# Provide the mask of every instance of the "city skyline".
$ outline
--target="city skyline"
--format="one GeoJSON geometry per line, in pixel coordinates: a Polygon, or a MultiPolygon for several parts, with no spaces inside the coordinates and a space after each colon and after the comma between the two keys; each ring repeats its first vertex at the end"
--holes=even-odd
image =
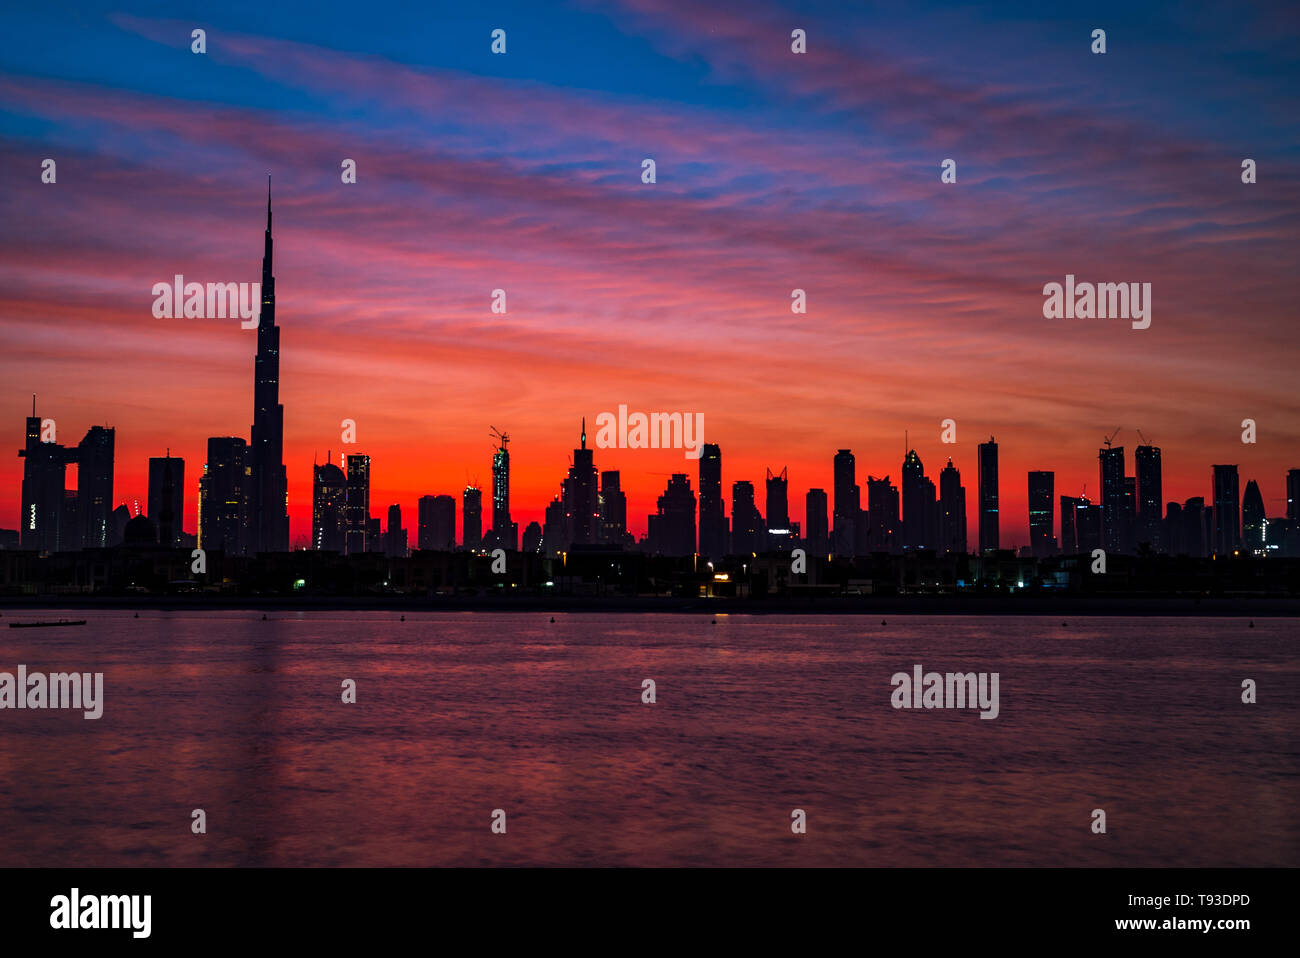
{"type": "MultiPolygon", "coordinates": [[[[585,416],[566,476],[545,511],[545,524],[529,522],[524,550],[553,552],[578,545],[615,544],[627,548],[711,557],[825,545],[828,552],[845,555],[923,550],[979,553],[1009,548],[1038,558],[1100,549],[1125,556],[1141,550],[1199,555],[1263,548],[1274,540],[1266,532],[1269,521],[1300,519],[1300,467],[1287,470],[1282,508],[1270,514],[1254,477],[1242,487],[1238,464],[1213,464],[1211,495],[1169,499],[1162,488],[1163,450],[1147,442],[1135,449],[1136,476],[1126,476],[1125,447],[1113,445],[1116,429],[1098,451],[1098,495],[1055,495],[1055,471],[1031,469],[1027,474],[1027,544],[1001,542],[1000,488],[1004,485],[994,436],[979,445],[976,516],[967,511],[967,489],[951,456],[934,483],[914,447],[907,450],[896,485],[889,476],[867,475],[868,508],[863,510],[855,458],[848,448],[835,453],[835,500],[811,486],[804,497],[806,521],[791,519],[788,469],[766,471],[766,507],[759,511],[753,481],[733,480],[730,511],[722,493],[723,460],[720,444],[705,444],[696,474],[674,473],[640,536],[628,520],[620,470],[601,470],[588,447],[585,416]],[[973,522],[979,549],[965,548],[973,522]],[[706,529],[720,523],[716,538],[706,529]]],[[[153,519],[159,543],[191,544],[242,554],[287,549],[259,549],[253,507],[257,484],[250,444],[238,437],[211,437],[193,501],[201,519],[205,501],[225,502],[194,527],[196,535],[175,526],[176,504],[185,512],[183,457],[149,457],[148,510],[141,510],[140,497],[113,494],[115,430],[93,425],[75,449],[42,439],[44,423],[33,400],[33,415],[26,418],[26,446],[18,452],[26,471],[18,534],[23,548],[62,551],[113,544],[112,513],[135,505],[134,515],[153,519]],[[79,468],[75,489],[67,489],[66,466],[79,468]]],[[[371,502],[371,456],[340,452],[340,464],[312,462],[311,539],[293,547],[350,553],[374,551],[403,556],[409,549],[399,502],[387,506],[388,525],[382,527],[371,502]]],[[[462,493],[462,521],[458,526],[454,497],[441,493],[419,496],[416,548],[518,548],[518,523],[511,520],[508,435],[494,429],[494,516],[507,534],[480,527],[481,490],[469,484],[462,493]],[[469,541],[463,522],[474,512],[469,541]]]]}
{"type": "MultiPolygon", "coordinates": [[[[484,527],[492,514],[488,424],[512,435],[512,520],[520,532],[544,518],[573,448],[574,422],[614,407],[698,411],[726,457],[722,489],[787,469],[792,513],[807,488],[834,489],[833,450],[853,449],[860,475],[899,476],[907,431],[933,479],[950,454],[967,487],[967,538],[977,544],[977,443],[999,436],[1001,542],[1029,544],[1025,473],[1052,470],[1056,494],[1101,499],[1094,457],[1102,439],[1123,423],[1122,443],[1140,429],[1164,450],[1164,500],[1213,499],[1208,464],[1239,463],[1243,483],[1257,479],[1267,514],[1279,515],[1300,432],[1293,380],[1292,233],[1297,146],[1271,82],[1287,65],[1259,41],[1279,25],[1249,12],[1203,36],[1182,20],[1195,49],[1251,49],[1250,73],[1207,61],[1192,75],[1181,69],[1188,51],[1143,37],[1142,56],[1089,54],[1084,28],[946,10],[964,29],[927,33],[925,5],[869,19],[829,7],[725,6],[707,13],[666,1],[651,18],[639,4],[558,13],[546,25],[522,6],[499,11],[515,40],[504,57],[490,54],[488,19],[449,19],[445,42],[431,45],[325,15],[306,26],[273,12],[259,33],[238,18],[210,22],[208,52],[190,52],[190,25],[100,11],[73,25],[33,9],[14,14],[35,43],[0,58],[0,162],[13,171],[1,193],[5,263],[0,405],[25,410],[34,391],[65,444],[94,423],[116,429],[117,501],[147,497],[147,460],[166,451],[190,462],[184,528],[195,530],[193,485],[213,436],[250,436],[247,377],[254,336],[233,321],[154,318],[147,290],[176,273],[212,282],[255,279],[248,233],[262,203],[250,185],[272,170],[277,186],[280,375],[292,547],[310,540],[313,461],[340,444],[340,422],[356,422],[357,448],[372,459],[374,509],[398,503],[413,517],[420,496],[488,488],[484,527]],[[1043,319],[1041,286],[1068,274],[1152,282],[1155,317],[1147,330],[1102,321],[1043,319]],[[1023,32],[1035,32],[1035,69],[1001,70],[997,50],[1024,55],[1023,32]],[[811,37],[805,59],[788,52],[794,17],[811,37]],[[1258,183],[1240,182],[1243,156],[1260,162],[1258,183]],[[57,183],[39,181],[42,158],[60,161],[57,183]],[[957,183],[940,182],[941,160],[957,160],[957,183]],[[946,419],[957,422],[956,446],[937,442],[946,419]],[[1258,423],[1258,443],[1240,443],[1243,419],[1258,423]],[[807,291],[807,314],[791,314],[793,289],[807,291]],[[657,160],[657,183],[640,181],[643,158],[657,160]],[[358,163],[355,185],[339,180],[345,157],[358,163]],[[509,293],[506,314],[490,310],[495,289],[509,293]],[[1231,100],[1228,119],[1196,105],[1231,100]],[[637,83],[636,65],[657,78],[654,90],[637,83]],[[955,67],[934,75],[936,55],[955,67]]],[[[630,532],[642,536],[669,474],[695,470],[675,451],[594,450],[597,469],[621,472],[630,532]]],[[[0,456],[0,516],[18,516],[21,461],[0,456]]],[[[1104,11],[1113,40],[1141,32],[1128,11],[1104,11]]]]}

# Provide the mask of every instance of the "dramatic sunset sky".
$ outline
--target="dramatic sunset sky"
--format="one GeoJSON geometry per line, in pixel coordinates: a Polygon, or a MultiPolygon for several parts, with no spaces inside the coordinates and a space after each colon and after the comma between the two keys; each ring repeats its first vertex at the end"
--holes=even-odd
{"type": "MultiPolygon", "coordinates": [[[[34,391],[63,443],[75,444],[92,423],[117,427],[116,500],[145,499],[147,459],[167,449],[187,460],[186,529],[191,532],[207,436],[249,435],[255,334],[231,320],[154,319],[151,289],[157,281],[258,281],[267,172],[274,174],[277,296],[293,542],[309,537],[312,458],[341,453],[340,420],[357,421],[357,451],[373,456],[372,513],[398,502],[411,528],[418,496],[490,485],[490,425],[512,435],[514,517],[522,529],[559,489],[583,417],[618,409],[704,413],[706,440],[721,443],[728,516],[731,482],[789,467],[792,517],[801,521],[808,487],[831,489],[835,449],[853,449],[865,502],[866,474],[899,478],[906,430],[933,478],[951,454],[964,479],[974,544],[977,443],[995,434],[1001,447],[1002,545],[1026,544],[1026,470],[1056,470],[1056,493],[1099,495],[1097,447],[1118,426],[1131,470],[1137,428],[1163,449],[1166,501],[1211,494],[1211,463],[1236,463],[1260,484],[1270,516],[1283,514],[1284,472],[1300,465],[1296,303],[1300,276],[1300,19],[1295,4],[1016,4],[948,9],[926,3],[616,0],[598,3],[182,3],[7,6],[0,46],[0,422],[0,529],[18,525],[23,427],[34,391]],[[1085,281],[1152,283],[1152,323],[1043,319],[1043,286],[1070,273],[1085,281]],[[791,315],[791,289],[807,290],[808,315],[791,315]],[[508,314],[490,313],[492,289],[507,290],[508,314]],[[807,30],[808,54],[790,52],[792,29],[807,30]],[[1108,53],[1090,53],[1092,29],[1106,29],[1108,53]],[[357,161],[358,183],[339,182],[343,158],[357,161]],[[1242,159],[1258,162],[1258,184],[1241,183],[1242,159]],[[494,28],[507,30],[507,54],[489,52],[494,28]],[[957,160],[957,184],[939,182],[944,158],[957,160]],[[944,418],[957,421],[957,444],[939,443],[944,418]],[[207,54],[190,52],[193,28],[207,30],[207,54]],[[1258,444],[1240,442],[1244,418],[1257,420],[1258,444]],[[57,160],[57,184],[40,182],[44,158],[57,160]],[[640,182],[645,157],[657,161],[657,184],[640,182]]],[[[632,530],[640,535],[670,472],[698,470],[680,451],[597,450],[597,468],[622,470],[632,530]]]]}

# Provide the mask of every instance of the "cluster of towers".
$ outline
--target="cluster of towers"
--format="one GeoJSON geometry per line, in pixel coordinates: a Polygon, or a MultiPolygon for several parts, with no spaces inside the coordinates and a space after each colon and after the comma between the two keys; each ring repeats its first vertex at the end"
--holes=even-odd
{"type": "MultiPolygon", "coordinates": [[[[724,505],[721,449],[714,443],[703,444],[699,459],[698,500],[687,473],[672,473],[639,544],[627,529],[627,502],[618,471],[597,472],[584,421],[570,467],[541,523],[531,522],[521,536],[510,514],[510,436],[493,428],[491,525],[482,529],[482,491],[470,483],[462,493],[461,536],[457,540],[456,503],[451,495],[425,495],[418,502],[417,549],[506,549],[555,555],[576,548],[638,548],[656,554],[714,558],[804,547],[813,554],[856,555],[918,551],[967,553],[967,492],[950,457],[934,483],[914,448],[905,450],[898,487],[887,477],[868,476],[865,506],[851,449],[839,449],[833,459],[833,508],[821,487],[807,491],[803,524],[790,520],[788,470],[766,470],[764,508],[760,512],[753,481],[732,482],[730,518],[724,505]]],[[[1084,494],[1059,497],[1059,527],[1052,471],[1028,472],[1029,555],[1162,552],[1198,556],[1246,553],[1300,555],[1300,522],[1296,515],[1300,470],[1288,472],[1286,517],[1268,518],[1257,483],[1252,479],[1240,493],[1237,465],[1214,465],[1212,497],[1168,503],[1163,510],[1161,449],[1145,441],[1135,449],[1135,475],[1127,476],[1123,446],[1112,446],[1113,433],[1099,450],[1101,502],[1094,503],[1084,494]]],[[[150,459],[148,515],[133,518],[125,505],[113,509],[114,429],[94,425],[74,448],[56,443],[53,421],[38,418],[33,397],[33,415],[27,418],[20,526],[16,533],[0,531],[0,545],[57,553],[137,541],[177,548],[196,544],[183,530],[185,462],[169,455],[150,459]],[[66,466],[77,468],[77,489],[66,490],[66,466]]],[[[283,408],[279,401],[280,330],[276,324],[271,200],[269,181],[254,385],[252,437],[210,437],[199,486],[197,546],[237,555],[289,551],[283,408]]],[[[371,458],[351,454],[313,466],[312,549],[349,554],[377,552],[406,556],[409,545],[399,505],[389,506],[386,531],[370,513],[371,458]]],[[[1000,550],[998,445],[992,437],[977,447],[977,520],[979,553],[1000,550]]]]}

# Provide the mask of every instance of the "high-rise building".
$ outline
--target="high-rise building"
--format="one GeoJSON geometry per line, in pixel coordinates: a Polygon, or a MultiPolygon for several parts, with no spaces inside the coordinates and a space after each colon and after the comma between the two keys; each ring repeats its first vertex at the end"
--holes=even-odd
{"type": "MultiPolygon", "coordinates": [[[[901,534],[903,551],[909,551],[925,548],[925,532],[926,512],[922,499],[922,483],[925,478],[923,464],[918,454],[912,449],[907,452],[903,461],[901,471],[901,534]]],[[[871,509],[869,496],[869,510],[871,509]]]]}
{"type": "Polygon", "coordinates": [[[1165,516],[1161,533],[1161,541],[1163,550],[1169,555],[1178,556],[1187,555],[1187,546],[1184,536],[1184,521],[1182,505],[1172,501],[1167,503],[1165,516]]]}
{"type": "Polygon", "coordinates": [[[248,554],[251,536],[250,519],[251,468],[246,440],[239,437],[213,437],[208,440],[207,457],[200,483],[198,547],[206,551],[220,550],[230,555],[248,554]]]}
{"type": "Polygon", "coordinates": [[[521,538],[521,552],[530,553],[536,554],[541,552],[543,535],[543,528],[537,521],[532,521],[526,526],[521,538]]]}
{"type": "Polygon", "coordinates": [[[1028,476],[1028,510],[1030,545],[1033,556],[1040,559],[1056,554],[1056,541],[1053,535],[1054,521],[1054,473],[1050,471],[1029,471],[1028,476]]]}
{"type": "Polygon", "coordinates": [[[78,445],[76,459],[78,465],[77,502],[80,548],[106,548],[110,541],[114,470],[115,429],[98,426],[92,426],[78,445]]]}
{"type": "Polygon", "coordinates": [[[978,444],[979,546],[981,553],[999,549],[998,447],[995,440],[991,435],[989,442],[978,444]]]}
{"type": "Polygon", "coordinates": [[[509,435],[498,433],[499,443],[494,452],[493,461],[493,495],[492,532],[495,546],[513,551],[517,548],[517,525],[511,520],[510,505],[510,459],[508,449],[509,435]]]}
{"type": "Polygon", "coordinates": [[[385,535],[385,554],[390,557],[405,558],[408,552],[408,541],[407,531],[402,525],[400,504],[391,504],[388,510],[387,517],[387,527],[385,535]]]}
{"type": "Polygon", "coordinates": [[[880,479],[868,475],[868,507],[865,518],[868,524],[867,552],[887,552],[895,554],[902,552],[902,548],[899,510],[900,504],[899,489],[891,484],[889,476],[880,479]]]}
{"type": "Polygon", "coordinates": [[[262,268],[261,302],[255,363],[254,418],[249,451],[252,479],[250,495],[251,552],[287,552],[289,548],[289,523],[287,511],[287,476],[283,458],[284,410],[278,399],[279,386],[280,330],[276,324],[270,179],[268,175],[267,219],[262,268]]]}
{"type": "Polygon", "coordinates": [[[1241,546],[1239,479],[1237,465],[1217,465],[1213,465],[1213,491],[1214,495],[1213,518],[1214,523],[1213,552],[1219,555],[1230,555],[1241,546]]]}
{"type": "Polygon", "coordinates": [[[328,460],[326,464],[313,464],[313,503],[312,546],[314,550],[342,553],[346,552],[346,506],[347,484],[343,470],[328,460]]]}
{"type": "Polygon", "coordinates": [[[1131,552],[1127,540],[1125,468],[1124,447],[1108,447],[1099,449],[1103,547],[1107,553],[1124,554],[1131,552]]]}
{"type": "Polygon", "coordinates": [[[834,495],[832,537],[832,548],[835,555],[852,556],[857,552],[857,536],[856,525],[861,511],[860,488],[856,483],[855,468],[855,459],[850,449],[839,449],[833,461],[834,495]]]}
{"type": "Polygon", "coordinates": [[[811,555],[826,555],[830,547],[828,517],[828,498],[825,490],[818,488],[811,488],[806,495],[805,504],[806,548],[811,555]]]}
{"type": "Polygon", "coordinates": [[[945,467],[940,474],[939,515],[939,534],[938,551],[964,555],[967,551],[967,532],[965,490],[961,483],[960,473],[949,458],[945,467]]]}
{"type": "Polygon", "coordinates": [[[597,470],[594,464],[593,450],[586,448],[585,416],[582,423],[580,447],[574,450],[573,462],[563,486],[566,515],[566,549],[576,544],[591,544],[599,541],[600,525],[597,470]]]}
{"type": "Polygon", "coordinates": [[[908,451],[902,464],[902,511],[901,522],[902,546],[904,550],[932,549],[936,547],[939,531],[935,528],[936,518],[935,493],[934,483],[925,476],[923,464],[915,449],[908,451]]]}
{"type": "Polygon", "coordinates": [[[1137,553],[1137,532],[1138,525],[1137,514],[1137,498],[1136,477],[1132,476],[1124,476],[1122,508],[1122,523],[1124,547],[1126,553],[1137,553]]]}
{"type": "Polygon", "coordinates": [[[1263,554],[1265,548],[1267,525],[1264,502],[1257,482],[1252,479],[1247,482],[1242,499],[1242,544],[1249,553],[1263,554]]]}
{"type": "MultiPolygon", "coordinates": [[[[57,527],[58,533],[58,551],[64,551],[80,549],[80,539],[78,521],[77,494],[75,490],[64,490],[63,507],[59,515],[57,527]]],[[[115,523],[114,529],[115,535],[113,545],[121,544],[121,536],[116,534],[119,531],[115,523]]],[[[126,522],[132,517],[128,513],[126,522]]],[[[74,456],[76,451],[69,450],[74,456]]]]}
{"type": "Polygon", "coordinates": [[[1164,551],[1162,513],[1163,500],[1161,451],[1159,447],[1147,444],[1137,446],[1135,451],[1136,489],[1137,502],[1136,517],[1136,538],[1139,543],[1146,543],[1154,551],[1164,551]]]}
{"type": "Polygon", "coordinates": [[[648,536],[652,553],[674,556],[688,556],[696,554],[696,497],[686,474],[672,474],[665,490],[658,500],[658,513],[648,517],[648,536]]]}
{"type": "Polygon", "coordinates": [[[1213,509],[1206,507],[1204,497],[1193,497],[1185,501],[1181,510],[1183,525],[1183,541],[1185,545],[1186,554],[1191,557],[1203,558],[1209,556],[1213,546],[1213,509]]]}
{"type": "Polygon", "coordinates": [[[1091,503],[1087,496],[1081,496],[1075,502],[1075,528],[1078,541],[1078,554],[1089,556],[1102,547],[1102,510],[1099,504],[1091,503]]]}
{"type": "Polygon", "coordinates": [[[1079,549],[1075,514],[1078,501],[1075,497],[1060,496],[1060,546],[1062,554],[1067,556],[1078,555],[1079,549]]]}
{"type": "Polygon", "coordinates": [[[174,548],[180,545],[183,534],[184,459],[168,456],[162,457],[150,457],[149,462],[147,515],[156,523],[159,545],[165,548],[174,548]]]}
{"type": "Polygon", "coordinates": [[[723,498],[720,446],[713,443],[706,443],[702,446],[699,464],[699,550],[702,555],[714,560],[721,559],[728,550],[727,535],[728,531],[723,498]]]}
{"type": "Polygon", "coordinates": [[[451,551],[455,549],[455,499],[448,495],[426,496],[418,499],[418,515],[417,546],[420,550],[451,551]]]}
{"type": "Polygon", "coordinates": [[[1300,520],[1300,515],[1297,511],[1300,507],[1300,469],[1290,469],[1287,474],[1286,483],[1286,518],[1290,520],[1300,520]]]}
{"type": "MultiPolygon", "coordinates": [[[[112,529],[110,545],[115,546],[121,545],[125,542],[127,530],[132,516],[128,507],[124,504],[121,504],[111,512],[110,521],[112,529]]],[[[75,493],[71,493],[73,512],[75,512],[75,493]]]]}
{"type": "Polygon", "coordinates": [[[632,544],[631,536],[627,533],[627,499],[620,487],[620,473],[615,470],[601,472],[600,507],[601,518],[600,525],[602,542],[626,547],[632,544]]]}
{"type": "Polygon", "coordinates": [[[567,533],[567,525],[564,502],[562,498],[557,496],[550,502],[545,510],[540,549],[546,555],[553,558],[565,549],[565,537],[567,533]]]}
{"type": "Polygon", "coordinates": [[[766,521],[767,543],[765,547],[769,549],[783,548],[788,544],[791,533],[791,525],[788,504],[788,471],[784,467],[778,476],[769,467],[766,471],[766,521]]]}
{"type": "Polygon", "coordinates": [[[63,447],[52,440],[42,441],[42,419],[36,415],[36,403],[34,395],[32,415],[26,419],[26,442],[17,455],[24,459],[19,532],[21,548],[48,552],[64,551],[77,548],[76,517],[75,502],[69,509],[65,493],[66,467],[69,462],[76,462],[76,451],[63,447]]]}
{"type": "Polygon", "coordinates": [[[755,490],[751,481],[734,481],[732,489],[732,552],[737,555],[742,555],[761,552],[766,548],[765,526],[755,504],[755,490]]]}
{"type": "Polygon", "coordinates": [[[462,544],[466,550],[478,550],[482,544],[482,491],[474,485],[467,485],[462,496],[462,544]]]}
{"type": "Polygon", "coordinates": [[[369,541],[371,529],[369,504],[371,472],[371,459],[367,454],[347,454],[346,459],[346,554],[362,554],[372,549],[378,549],[380,543],[369,541]]]}

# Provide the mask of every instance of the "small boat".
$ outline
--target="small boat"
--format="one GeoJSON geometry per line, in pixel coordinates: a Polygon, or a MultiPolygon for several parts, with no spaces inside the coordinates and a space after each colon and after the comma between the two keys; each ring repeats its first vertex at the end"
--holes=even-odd
{"type": "Polygon", "coordinates": [[[60,620],[56,621],[16,622],[9,623],[9,628],[24,628],[47,627],[85,625],[87,620],[60,620]]]}

